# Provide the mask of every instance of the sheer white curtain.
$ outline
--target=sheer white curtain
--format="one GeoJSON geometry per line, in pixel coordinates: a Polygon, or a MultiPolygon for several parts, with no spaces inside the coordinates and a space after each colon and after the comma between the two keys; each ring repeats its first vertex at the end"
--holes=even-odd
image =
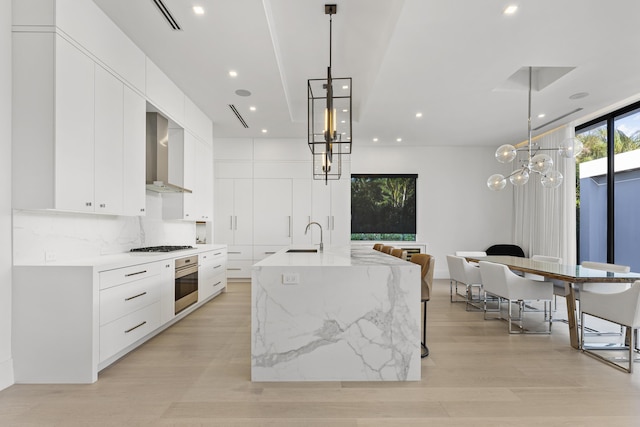
{"type": "MultiPolygon", "coordinates": [[[[557,189],[548,189],[541,186],[539,174],[531,174],[529,182],[521,187],[514,187],[513,232],[515,243],[522,247],[527,256],[538,255],[554,256],[561,257],[564,264],[576,264],[576,209],[575,176],[576,172],[575,159],[566,159],[558,155],[556,151],[545,151],[554,160],[554,168],[561,172],[564,178],[563,183],[557,189]]],[[[574,137],[574,126],[568,125],[540,137],[536,141],[541,148],[557,148],[564,139],[574,137]]]]}

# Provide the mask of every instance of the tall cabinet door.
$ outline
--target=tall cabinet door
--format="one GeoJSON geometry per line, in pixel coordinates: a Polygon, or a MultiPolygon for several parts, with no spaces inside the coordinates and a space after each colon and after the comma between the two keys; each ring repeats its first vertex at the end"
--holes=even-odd
{"type": "Polygon", "coordinates": [[[56,36],[55,73],[55,109],[56,113],[55,140],[55,160],[56,164],[55,181],[55,189],[56,209],[77,211],[94,212],[94,64],[92,60],[59,36],[56,36]]]}
{"type": "Polygon", "coordinates": [[[344,178],[331,183],[331,212],[329,222],[329,227],[331,239],[331,244],[335,246],[340,246],[349,245],[351,240],[351,184],[349,178],[344,178]]]}
{"type": "Polygon", "coordinates": [[[255,211],[254,222],[254,244],[259,245],[287,245],[291,243],[293,230],[292,201],[292,179],[262,179],[254,181],[254,207],[255,211]]]}
{"type": "MultiPolygon", "coordinates": [[[[311,220],[320,224],[322,227],[324,234],[324,244],[331,244],[330,234],[331,218],[331,183],[327,184],[323,181],[317,180],[312,180],[312,213],[311,220]]],[[[311,228],[313,244],[320,244],[320,230],[316,227],[311,228]]]]}
{"type": "MultiPolygon", "coordinates": [[[[253,241],[253,179],[234,179],[233,191],[234,203],[234,244],[239,245],[251,245],[253,241]]],[[[258,216],[261,213],[257,212],[258,216]]]]}
{"type": "Polygon", "coordinates": [[[146,196],[145,185],[146,178],[144,165],[146,160],[145,156],[146,144],[146,100],[125,85],[124,89],[123,106],[124,111],[123,124],[123,181],[124,185],[123,202],[123,209],[124,215],[138,216],[145,215],[146,196]]]}
{"type": "Polygon", "coordinates": [[[95,69],[95,158],[94,162],[95,168],[95,212],[118,214],[122,212],[123,200],[123,119],[124,114],[123,107],[123,84],[112,75],[101,67],[96,64],[95,69]]]}
{"type": "Polygon", "coordinates": [[[224,243],[230,245],[234,245],[234,179],[217,178],[216,181],[216,202],[214,206],[215,216],[214,228],[215,240],[220,243],[224,243]]]}
{"type": "Polygon", "coordinates": [[[305,229],[311,220],[312,212],[312,183],[310,179],[293,179],[293,209],[292,232],[292,243],[296,245],[308,245],[312,243],[312,234],[311,230],[305,235],[305,229]]]}

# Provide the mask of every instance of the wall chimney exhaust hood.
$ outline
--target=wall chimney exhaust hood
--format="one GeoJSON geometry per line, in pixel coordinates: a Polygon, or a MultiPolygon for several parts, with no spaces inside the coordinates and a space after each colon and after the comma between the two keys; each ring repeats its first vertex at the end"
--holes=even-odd
{"type": "Polygon", "coordinates": [[[148,190],[160,193],[192,193],[192,191],[173,184],[169,182],[169,148],[168,125],[168,119],[160,114],[152,112],[148,112],[146,122],[146,188],[148,190]]]}

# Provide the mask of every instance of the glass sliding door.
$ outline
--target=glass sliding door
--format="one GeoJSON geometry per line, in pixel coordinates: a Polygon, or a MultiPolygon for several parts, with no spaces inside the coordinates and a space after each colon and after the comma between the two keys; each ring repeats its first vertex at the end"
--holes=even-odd
{"type": "Polygon", "coordinates": [[[601,122],[580,131],[576,131],[576,137],[584,143],[584,150],[577,159],[577,174],[578,181],[577,186],[578,240],[578,263],[587,260],[592,261],[607,262],[607,165],[608,161],[607,150],[607,122],[601,122]]]}
{"type": "Polygon", "coordinates": [[[616,264],[629,265],[633,271],[640,271],[640,250],[638,244],[640,240],[640,222],[639,218],[640,208],[640,109],[636,109],[625,114],[615,117],[614,121],[615,135],[614,143],[615,147],[614,166],[615,175],[614,184],[614,259],[616,264]]]}
{"type": "Polygon", "coordinates": [[[633,271],[640,271],[640,251],[637,246],[640,241],[640,222],[638,215],[640,208],[640,102],[606,115],[576,128],[576,136],[584,143],[584,151],[577,159],[578,166],[577,170],[578,182],[577,188],[578,238],[578,263],[586,260],[629,265],[633,271]]]}

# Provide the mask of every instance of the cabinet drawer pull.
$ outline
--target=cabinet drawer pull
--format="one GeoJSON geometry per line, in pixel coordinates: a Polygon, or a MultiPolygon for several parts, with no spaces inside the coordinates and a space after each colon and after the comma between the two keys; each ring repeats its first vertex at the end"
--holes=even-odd
{"type": "Polygon", "coordinates": [[[147,294],[147,292],[146,291],[131,297],[125,298],[125,301],[129,301],[136,298],[143,296],[147,294]]]}
{"type": "Polygon", "coordinates": [[[215,269],[222,267],[222,265],[216,265],[218,266],[214,266],[214,270],[215,269]]]}
{"type": "Polygon", "coordinates": [[[267,252],[263,252],[267,255],[275,254],[277,252],[273,251],[265,251],[267,252]]]}
{"type": "Polygon", "coordinates": [[[228,254],[240,254],[243,252],[237,251],[232,251],[228,252],[228,254]]]}
{"type": "Polygon", "coordinates": [[[213,285],[214,287],[222,283],[220,280],[219,282],[218,282],[213,285]]]}
{"type": "Polygon", "coordinates": [[[240,268],[227,268],[227,270],[239,271],[242,269],[240,268]]]}
{"type": "Polygon", "coordinates": [[[143,322],[123,332],[128,333],[146,324],[147,322],[148,321],[143,321],[143,322]]]}
{"type": "Polygon", "coordinates": [[[88,207],[92,206],[92,202],[87,202],[84,204],[88,207]]]}
{"type": "Polygon", "coordinates": [[[221,252],[216,252],[218,253],[214,253],[214,256],[220,255],[223,253],[221,252]]]}
{"type": "Polygon", "coordinates": [[[128,277],[140,274],[146,273],[148,271],[144,270],[142,271],[141,271],[133,273],[125,274],[125,277],[128,277]]]}

